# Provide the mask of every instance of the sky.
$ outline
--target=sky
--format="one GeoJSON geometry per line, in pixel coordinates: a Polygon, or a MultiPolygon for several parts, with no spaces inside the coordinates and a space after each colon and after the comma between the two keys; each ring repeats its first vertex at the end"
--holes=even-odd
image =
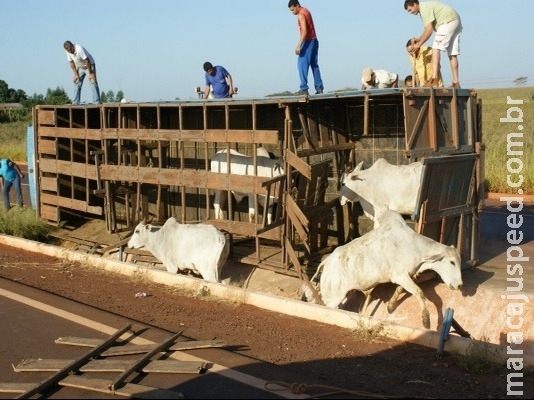
{"type": "MultiPolygon", "coordinates": [[[[0,0],[0,80],[4,80],[10,88],[23,90],[29,96],[46,93],[47,89],[63,88],[70,97],[73,93],[72,72],[67,62],[62,42],[69,40],[85,47],[95,58],[100,91],[123,91],[127,101],[144,102],[196,99],[195,87],[204,88],[204,73],[202,66],[205,61],[224,66],[231,74],[238,93],[234,98],[259,98],[275,93],[300,90],[294,49],[298,40],[297,19],[287,8],[287,0],[152,0],[96,0],[91,2],[75,0],[0,0]]],[[[302,0],[301,5],[311,10],[319,42],[319,63],[326,92],[350,88],[361,88],[361,71],[366,67],[398,73],[401,81],[412,71],[405,48],[406,41],[423,33],[421,18],[404,11],[404,0],[302,0]]],[[[448,0],[444,3],[454,7],[461,16],[463,28],[460,44],[459,68],[461,87],[480,89],[513,87],[515,78],[528,77],[527,86],[534,86],[534,46],[529,41],[534,9],[534,0],[512,0],[505,2],[482,0],[448,0]]],[[[452,83],[448,58],[442,53],[442,72],[446,87],[452,83]]],[[[91,90],[86,80],[82,92],[82,101],[91,102],[91,90]]],[[[313,79],[310,71],[308,82],[313,93],[313,79]]],[[[431,45],[432,37],[426,44],[431,45]]]]}

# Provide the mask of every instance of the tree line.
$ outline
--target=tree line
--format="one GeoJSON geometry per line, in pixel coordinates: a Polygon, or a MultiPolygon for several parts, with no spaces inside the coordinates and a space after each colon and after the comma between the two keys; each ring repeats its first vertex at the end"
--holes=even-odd
{"type": "MultiPolygon", "coordinates": [[[[24,90],[11,88],[8,85],[4,80],[0,80],[0,105],[3,103],[20,103],[22,107],[14,109],[12,108],[8,109],[0,106],[0,123],[24,121],[31,117],[33,107],[37,105],[63,105],[70,104],[71,100],[65,91],[61,86],[54,89],[48,88],[45,95],[36,93],[32,96],[28,96],[24,90]]],[[[110,102],[119,102],[124,96],[123,90],[119,90],[116,94],[111,90],[105,92],[101,92],[101,99],[103,103],[110,102]]]]}

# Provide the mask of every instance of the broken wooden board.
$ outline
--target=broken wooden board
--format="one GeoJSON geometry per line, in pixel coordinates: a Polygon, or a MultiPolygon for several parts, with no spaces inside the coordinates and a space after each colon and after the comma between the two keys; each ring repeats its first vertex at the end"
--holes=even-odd
{"type": "Polygon", "coordinates": [[[126,383],[112,391],[109,388],[109,380],[94,378],[90,378],[79,376],[71,375],[59,381],[59,385],[73,388],[90,390],[96,392],[122,396],[126,397],[146,399],[183,399],[184,395],[180,392],[157,388],[136,384],[126,383]]]}
{"type": "MultiPolygon", "coordinates": [[[[223,340],[202,340],[200,341],[186,341],[174,343],[168,350],[171,351],[190,350],[202,348],[206,348],[223,347],[227,345],[223,340]]],[[[102,357],[125,355],[140,354],[150,351],[151,347],[150,345],[123,345],[121,346],[114,346],[101,353],[102,357]]],[[[99,339],[85,338],[69,336],[64,336],[55,340],[55,343],[59,344],[89,347],[93,347],[101,342],[99,339]]]]}
{"type": "Polygon", "coordinates": [[[0,393],[24,393],[28,391],[36,385],[36,383],[26,383],[11,382],[7,383],[0,383],[0,393]]]}
{"type": "MultiPolygon", "coordinates": [[[[207,370],[207,363],[203,362],[191,361],[165,360],[152,360],[147,365],[142,368],[140,372],[149,373],[181,373],[198,374],[207,370]]],[[[13,367],[15,372],[52,372],[59,371],[73,361],[72,360],[60,359],[24,359],[18,365],[13,367]]],[[[131,365],[131,361],[127,360],[106,360],[94,359],[79,368],[78,371],[83,372],[123,372],[131,365]]]]}

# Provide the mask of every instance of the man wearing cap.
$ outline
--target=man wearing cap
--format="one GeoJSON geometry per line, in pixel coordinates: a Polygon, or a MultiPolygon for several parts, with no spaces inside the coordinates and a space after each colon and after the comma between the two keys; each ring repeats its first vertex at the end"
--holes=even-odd
{"type": "MultiPolygon", "coordinates": [[[[421,86],[431,78],[432,74],[432,48],[426,46],[422,46],[414,50],[413,45],[416,40],[412,38],[407,41],[406,45],[406,49],[409,55],[409,59],[412,67],[413,77],[413,86],[421,86]]],[[[437,86],[444,87],[441,72],[439,72],[437,86]]]]}
{"type": "Polygon", "coordinates": [[[204,99],[208,99],[211,94],[215,98],[230,98],[234,95],[234,90],[232,78],[228,71],[220,65],[214,66],[209,62],[206,62],[202,65],[205,72],[205,82],[204,99]]]}
{"type": "Polygon", "coordinates": [[[361,77],[362,85],[361,90],[369,89],[384,88],[394,88],[398,87],[398,74],[392,73],[385,70],[374,70],[370,68],[365,68],[362,73],[362,79],[361,77]]]}

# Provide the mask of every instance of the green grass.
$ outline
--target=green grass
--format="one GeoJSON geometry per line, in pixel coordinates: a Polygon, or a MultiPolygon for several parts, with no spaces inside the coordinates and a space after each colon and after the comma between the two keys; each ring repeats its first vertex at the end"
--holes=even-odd
{"type": "Polygon", "coordinates": [[[25,207],[14,206],[9,211],[5,211],[3,204],[0,208],[0,233],[3,234],[40,242],[45,243],[50,243],[54,241],[48,234],[57,228],[37,218],[35,209],[25,207]]]}
{"type": "MultiPolygon", "coordinates": [[[[518,124],[501,122],[499,118],[505,118],[510,105],[506,104],[508,95],[515,100],[523,100],[523,104],[517,105],[523,112],[523,149],[523,154],[519,157],[523,164],[523,169],[520,173],[524,180],[521,186],[525,194],[534,194],[534,169],[532,165],[534,161],[534,118],[529,117],[534,115],[534,87],[512,87],[514,88],[491,89],[477,90],[477,96],[482,102],[482,140],[485,150],[485,186],[487,192],[510,193],[517,193],[517,188],[511,188],[507,182],[507,162],[511,157],[507,155],[507,134],[518,132],[517,128],[518,124]]],[[[16,161],[26,161],[26,133],[28,125],[32,124],[31,120],[21,122],[0,124],[0,157],[8,157],[16,161]]],[[[514,174],[516,180],[519,174],[514,174]]]]}
{"type": "MultiPolygon", "coordinates": [[[[507,182],[507,161],[513,157],[519,158],[523,164],[523,170],[518,174],[513,174],[514,179],[517,179],[519,174],[523,175],[524,180],[521,186],[525,194],[534,194],[534,169],[532,165],[534,158],[534,118],[530,117],[534,115],[534,88],[489,89],[477,91],[477,96],[482,102],[482,140],[485,147],[485,181],[487,191],[502,193],[517,193],[517,188],[511,188],[507,182]],[[517,156],[507,156],[507,135],[522,132],[524,137],[513,141],[523,141],[523,155],[517,156]],[[506,118],[508,109],[515,106],[520,108],[523,113],[522,131],[518,130],[519,123],[501,122],[500,118],[506,118]],[[524,104],[512,105],[507,105],[507,96],[515,100],[522,100],[524,104]]],[[[511,116],[516,117],[517,113],[511,116]]]]}
{"type": "Polygon", "coordinates": [[[0,123],[0,157],[6,157],[16,161],[26,161],[27,157],[26,144],[27,128],[31,123],[31,121],[26,121],[10,123],[0,123]]]}

